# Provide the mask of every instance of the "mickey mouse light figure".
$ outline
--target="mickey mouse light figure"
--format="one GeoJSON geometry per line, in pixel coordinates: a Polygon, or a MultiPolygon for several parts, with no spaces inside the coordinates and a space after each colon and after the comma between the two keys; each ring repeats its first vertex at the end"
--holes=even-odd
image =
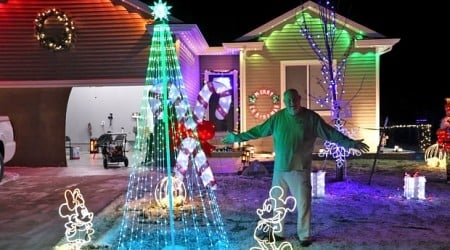
{"type": "Polygon", "coordinates": [[[270,249],[275,250],[292,250],[293,248],[289,242],[283,241],[277,246],[275,238],[276,238],[275,234],[282,231],[282,225],[281,221],[286,217],[287,213],[295,210],[296,206],[296,201],[293,196],[289,196],[283,199],[284,196],[283,191],[280,186],[273,186],[269,192],[270,197],[264,201],[262,208],[257,209],[257,214],[260,218],[254,231],[254,238],[260,247],[251,247],[250,250],[266,250],[270,249]],[[292,207],[286,206],[287,207],[276,205],[282,203],[290,205],[292,207]]]}

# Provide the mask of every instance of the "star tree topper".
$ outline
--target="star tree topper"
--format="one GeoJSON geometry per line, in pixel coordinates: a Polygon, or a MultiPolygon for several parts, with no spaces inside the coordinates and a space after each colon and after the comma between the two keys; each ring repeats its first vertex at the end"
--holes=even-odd
{"type": "Polygon", "coordinates": [[[154,16],[155,20],[162,20],[160,21],[168,20],[168,16],[170,13],[170,8],[171,10],[172,6],[167,6],[167,4],[165,1],[164,3],[159,0],[157,4],[156,1],[153,6],[149,6],[152,11],[152,15],[154,16]]]}

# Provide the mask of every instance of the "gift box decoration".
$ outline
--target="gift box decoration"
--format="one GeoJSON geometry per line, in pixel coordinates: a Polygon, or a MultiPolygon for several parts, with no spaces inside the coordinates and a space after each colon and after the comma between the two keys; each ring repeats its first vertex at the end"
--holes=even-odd
{"type": "Polygon", "coordinates": [[[407,199],[425,199],[425,189],[426,179],[424,176],[420,176],[418,175],[420,174],[416,173],[412,176],[406,173],[405,172],[404,181],[404,197],[407,199]]]}
{"type": "Polygon", "coordinates": [[[312,193],[312,197],[315,197],[320,198],[325,196],[325,176],[326,172],[321,170],[319,171],[317,171],[311,172],[311,179],[312,193]]]}

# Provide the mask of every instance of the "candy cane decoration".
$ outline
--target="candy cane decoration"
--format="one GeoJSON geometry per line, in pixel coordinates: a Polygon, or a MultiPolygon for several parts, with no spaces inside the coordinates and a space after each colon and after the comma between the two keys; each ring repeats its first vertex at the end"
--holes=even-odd
{"type": "Polygon", "coordinates": [[[196,167],[197,173],[201,176],[204,186],[209,186],[213,189],[217,188],[216,187],[216,182],[213,176],[212,171],[207,161],[205,154],[199,145],[196,140],[190,137],[186,137],[181,143],[181,147],[178,154],[175,169],[174,167],[175,176],[181,180],[183,180],[184,176],[185,175],[190,161],[190,157],[193,156],[196,167]]]}
{"type": "MultiPolygon", "coordinates": [[[[190,107],[187,99],[181,96],[187,96],[186,89],[184,88],[177,88],[175,84],[169,84],[168,105],[174,105],[175,109],[176,116],[178,121],[184,121],[186,129],[196,129],[197,124],[190,116],[186,115],[190,107]]],[[[154,116],[154,120],[159,119],[157,120],[162,120],[162,84],[159,84],[150,86],[149,90],[148,99],[149,108],[154,116]]]]}
{"type": "MultiPolygon", "coordinates": [[[[205,186],[209,185],[212,189],[216,189],[216,183],[211,169],[207,161],[206,156],[196,140],[190,137],[187,137],[181,142],[176,164],[174,171],[176,176],[182,181],[188,167],[190,156],[193,156],[197,169],[198,174],[200,175],[205,186]]],[[[181,98],[187,95],[185,88],[178,88],[173,84],[169,84],[168,101],[167,105],[174,105],[177,120],[183,123],[186,129],[194,130],[202,120],[197,122],[186,114],[189,109],[189,104],[186,98],[181,98]]],[[[148,102],[149,106],[156,119],[162,119],[162,103],[161,99],[162,93],[162,84],[156,84],[149,87],[148,102]]],[[[223,104],[229,99],[229,103],[231,103],[231,95],[228,88],[223,84],[216,81],[215,84],[207,84],[223,98],[220,110],[215,112],[217,117],[217,112],[226,115],[230,105],[223,104]]],[[[208,100],[212,93],[208,95],[208,100]]]]}
{"type": "Polygon", "coordinates": [[[196,105],[194,109],[194,119],[198,122],[196,123],[201,123],[205,115],[205,111],[208,106],[211,95],[215,93],[219,95],[219,102],[215,112],[216,118],[223,120],[227,114],[228,114],[232,99],[231,92],[231,86],[228,86],[220,81],[223,78],[218,78],[211,81],[206,82],[200,91],[198,96],[196,105]]]}

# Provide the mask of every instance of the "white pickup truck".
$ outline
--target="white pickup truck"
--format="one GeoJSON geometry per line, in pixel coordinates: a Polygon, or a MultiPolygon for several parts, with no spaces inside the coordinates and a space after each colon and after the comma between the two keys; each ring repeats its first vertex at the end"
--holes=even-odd
{"type": "Polygon", "coordinates": [[[0,181],[2,180],[4,173],[4,169],[5,163],[6,163],[10,160],[11,160],[15,153],[16,147],[16,143],[14,139],[14,133],[13,128],[8,116],[0,116],[0,181]]]}

